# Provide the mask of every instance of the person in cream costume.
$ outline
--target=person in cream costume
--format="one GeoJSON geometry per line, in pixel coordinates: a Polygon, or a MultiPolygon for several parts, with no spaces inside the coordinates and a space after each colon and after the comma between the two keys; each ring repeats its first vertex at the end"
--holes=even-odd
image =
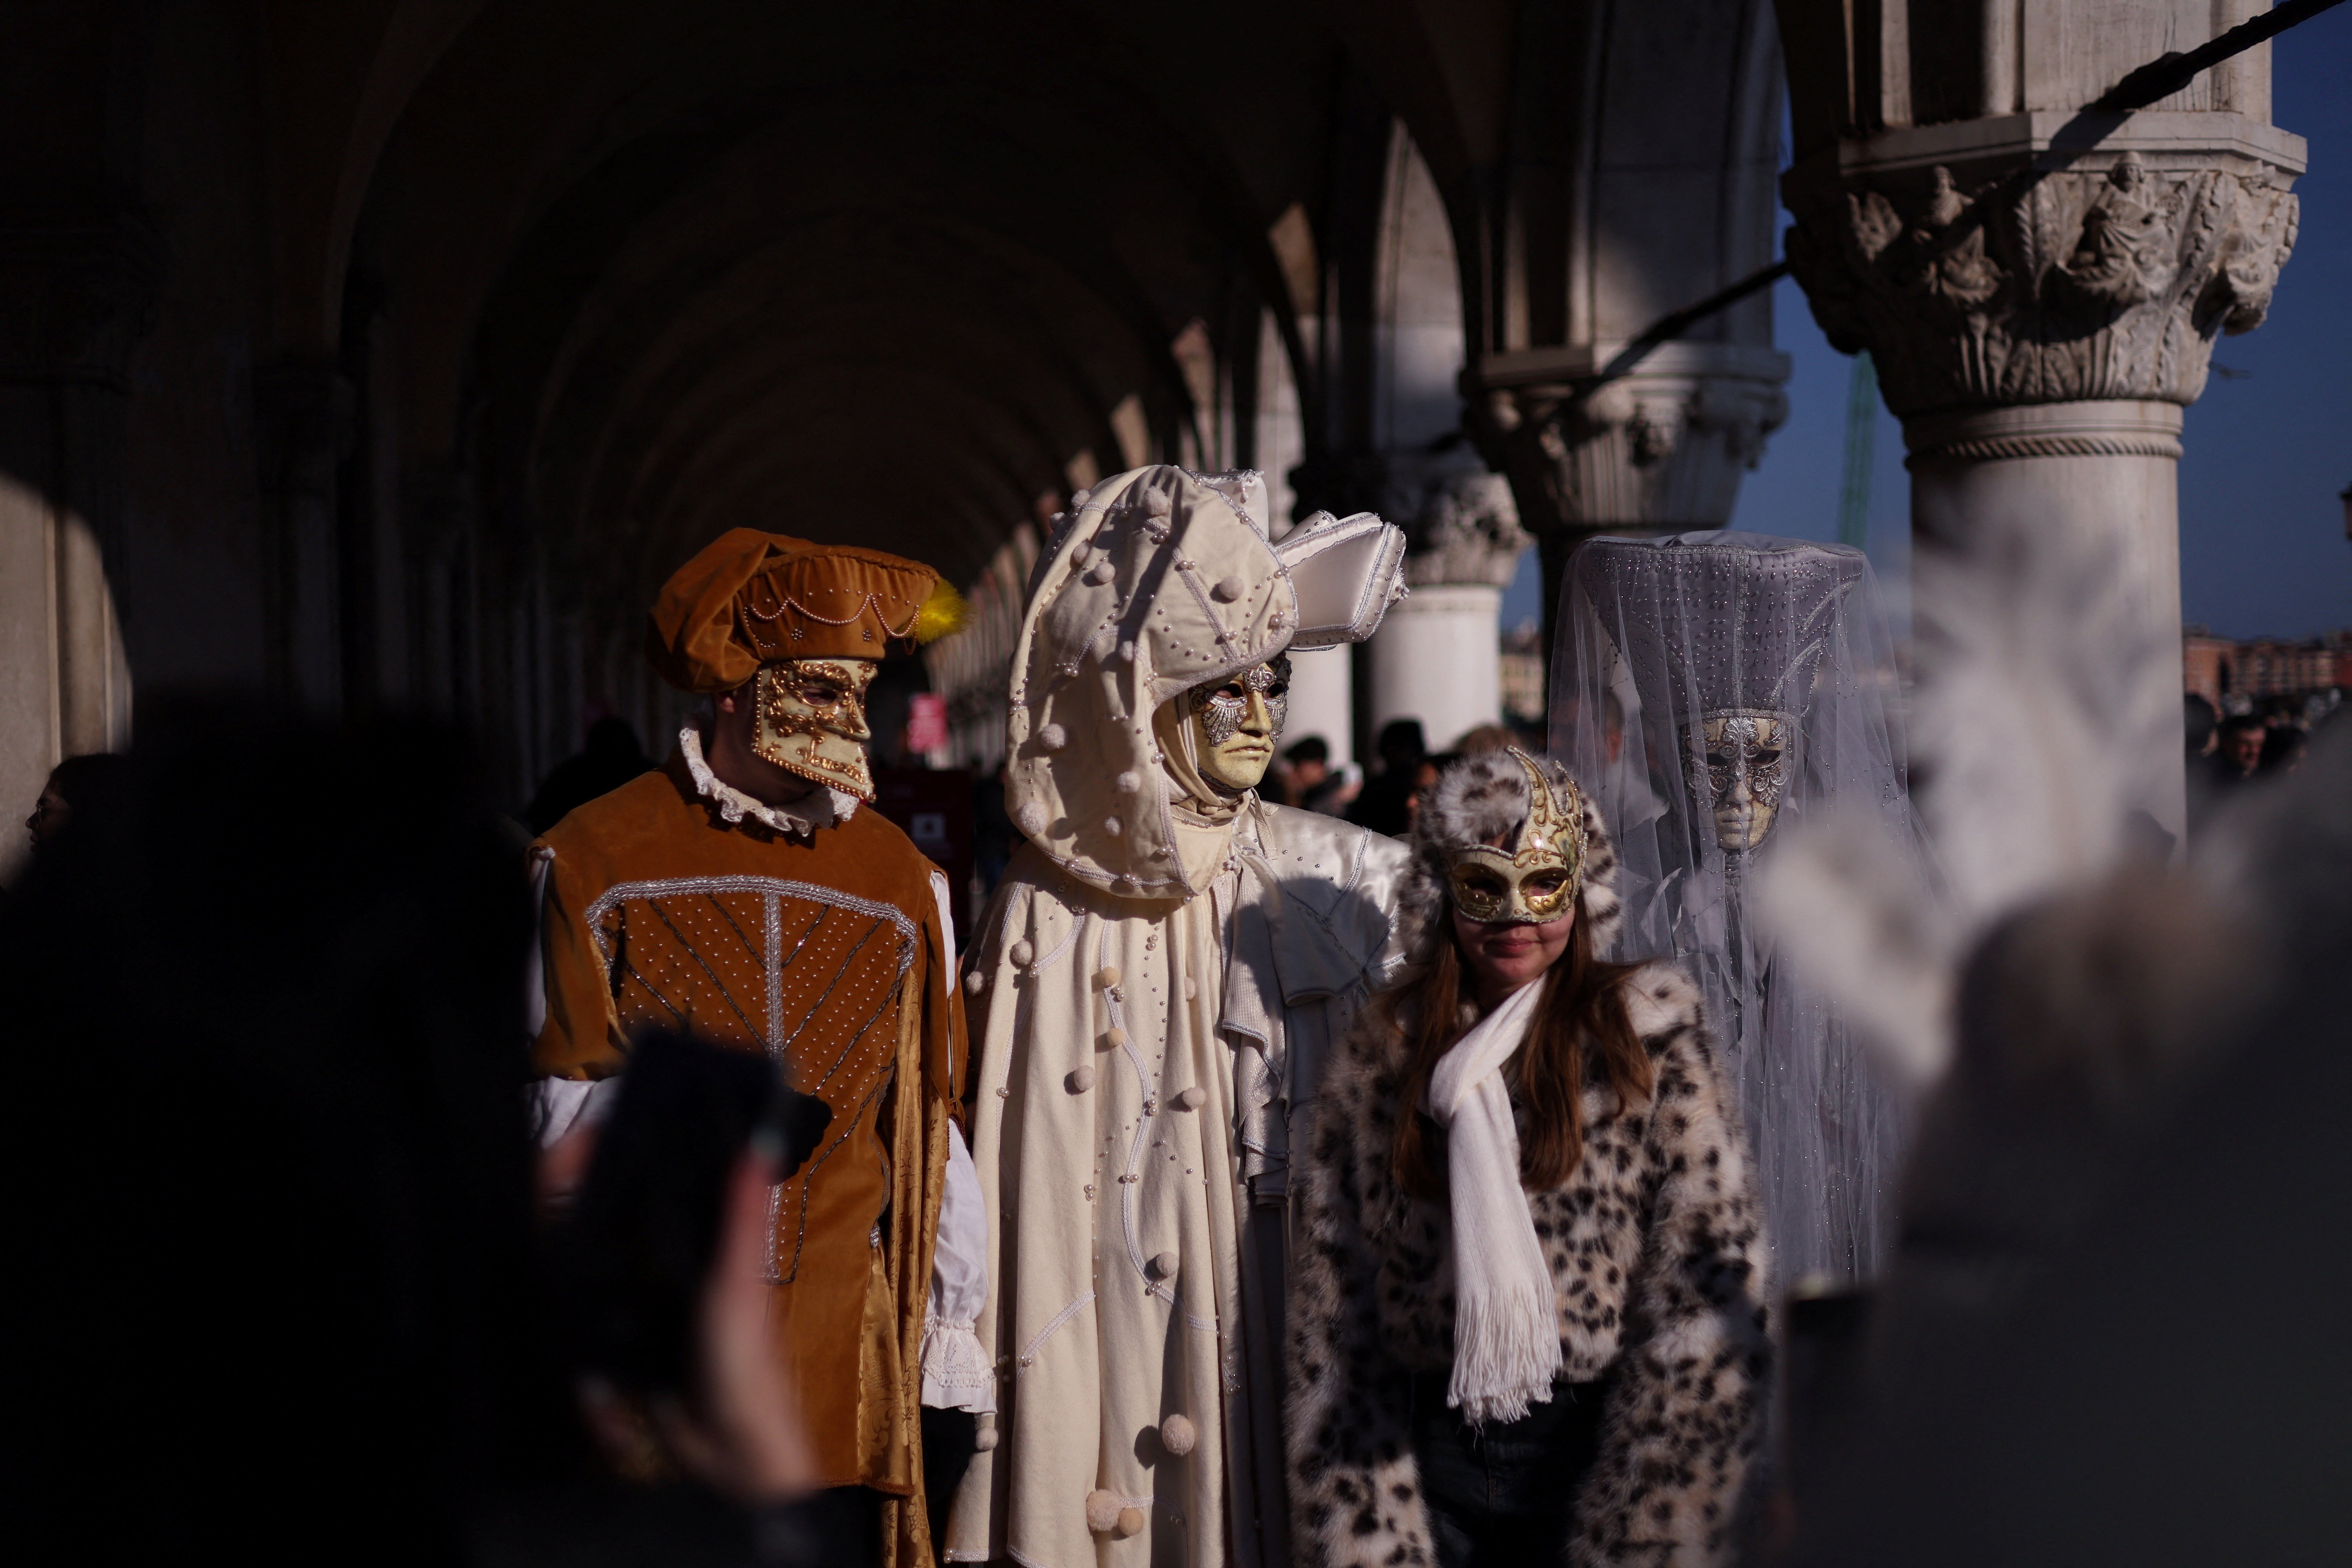
{"type": "Polygon", "coordinates": [[[1008,806],[1027,841],[1014,857],[966,963],[965,997],[977,1044],[973,1147],[988,1211],[990,1296],[978,1332],[998,1366],[996,1414],[955,1502],[946,1556],[1036,1564],[1268,1564],[1288,1560],[1280,1412],[1290,1160],[1325,1057],[1393,965],[1392,915],[1408,864],[1404,846],[1327,816],[1266,804],[1255,792],[1277,743],[1290,659],[1369,637],[1401,590],[1402,533],[1374,516],[1314,517],[1273,542],[1260,479],[1153,466],[1108,479],[1061,519],[1035,573],[1012,668],[1008,806]]]}

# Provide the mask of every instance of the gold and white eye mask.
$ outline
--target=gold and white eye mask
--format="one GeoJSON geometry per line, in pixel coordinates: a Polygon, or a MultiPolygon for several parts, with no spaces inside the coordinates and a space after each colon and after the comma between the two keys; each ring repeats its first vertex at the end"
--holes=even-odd
{"type": "Polygon", "coordinates": [[[1507,751],[1528,773],[1528,809],[1514,837],[1502,847],[1476,844],[1453,850],[1448,858],[1448,889],[1456,908],[1467,919],[1483,923],[1549,923],[1570,911],[1580,886],[1587,845],[1580,795],[1571,783],[1563,800],[1557,796],[1542,769],[1524,752],[1514,746],[1507,751]]]}
{"type": "Polygon", "coordinates": [[[866,748],[871,733],[865,712],[865,696],[879,667],[870,660],[839,658],[811,658],[762,664],[755,678],[753,699],[756,718],[753,752],[763,760],[803,777],[839,789],[870,804],[876,794],[866,748]]]}

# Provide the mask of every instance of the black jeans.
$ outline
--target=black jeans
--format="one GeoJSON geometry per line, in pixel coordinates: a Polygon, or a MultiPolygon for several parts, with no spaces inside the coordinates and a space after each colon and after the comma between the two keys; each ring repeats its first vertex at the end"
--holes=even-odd
{"type": "Polygon", "coordinates": [[[1473,1427],[1445,1405],[1447,1373],[1417,1375],[1412,1382],[1412,1443],[1440,1568],[1509,1568],[1559,1561],[1573,1523],[1573,1505],[1583,1479],[1597,1456],[1607,1382],[1556,1384],[1551,1401],[1535,1406],[1520,1420],[1473,1427]]]}

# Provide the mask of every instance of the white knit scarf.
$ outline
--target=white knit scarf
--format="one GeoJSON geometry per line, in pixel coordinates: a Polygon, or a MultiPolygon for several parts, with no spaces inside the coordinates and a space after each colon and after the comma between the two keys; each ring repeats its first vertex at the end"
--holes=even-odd
{"type": "Polygon", "coordinates": [[[1448,1130],[1448,1168],[1456,1287],[1454,1352],[1447,1402],[1473,1424],[1521,1419],[1533,1403],[1549,1401],[1562,1363],[1553,1281],[1535,1230],[1520,1176],[1520,1148],[1502,1070],[1521,1045],[1545,987],[1539,978],[1513,993],[1450,1048],[1433,1071],[1425,1103],[1433,1118],[1448,1130]]]}

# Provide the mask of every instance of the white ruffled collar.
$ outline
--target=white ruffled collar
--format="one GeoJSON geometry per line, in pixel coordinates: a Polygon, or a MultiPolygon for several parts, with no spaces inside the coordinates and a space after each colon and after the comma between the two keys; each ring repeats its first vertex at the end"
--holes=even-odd
{"type": "Polygon", "coordinates": [[[790,834],[813,836],[818,830],[850,821],[861,803],[856,796],[829,786],[819,786],[794,802],[772,805],[719,780],[710,769],[704,756],[699,721],[690,722],[679,731],[678,743],[698,794],[714,803],[725,823],[739,824],[746,816],[775,830],[790,834]]]}

